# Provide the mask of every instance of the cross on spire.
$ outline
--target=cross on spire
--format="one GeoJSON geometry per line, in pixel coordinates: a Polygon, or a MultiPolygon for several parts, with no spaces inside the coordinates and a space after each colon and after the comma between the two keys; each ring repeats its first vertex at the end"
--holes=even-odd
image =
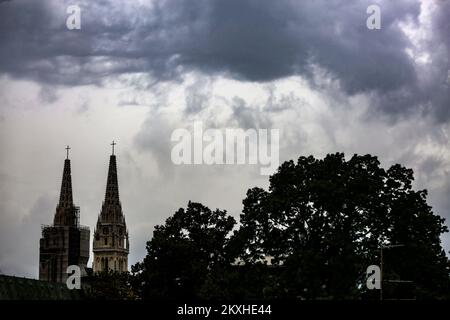
{"type": "Polygon", "coordinates": [[[70,158],[69,157],[69,150],[72,149],[68,146],[64,149],[66,149],[66,159],[70,158]]]}
{"type": "Polygon", "coordinates": [[[111,144],[112,146],[112,155],[114,155],[114,148],[117,143],[116,144],[113,140],[111,144]]]}

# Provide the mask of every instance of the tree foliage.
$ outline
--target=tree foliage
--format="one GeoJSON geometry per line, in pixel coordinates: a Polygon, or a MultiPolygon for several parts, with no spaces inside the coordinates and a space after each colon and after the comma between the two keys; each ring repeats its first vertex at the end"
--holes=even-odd
{"type": "Polygon", "coordinates": [[[253,299],[276,298],[326,299],[367,299],[378,298],[378,292],[368,291],[365,285],[367,267],[374,264],[380,265],[380,248],[393,244],[402,246],[384,250],[383,276],[385,296],[393,299],[400,298],[450,298],[450,266],[440,241],[441,234],[448,231],[443,218],[435,214],[427,203],[427,191],[413,189],[413,171],[400,165],[393,165],[387,170],[382,168],[376,157],[355,155],[347,161],[342,153],[336,153],[319,160],[311,156],[283,163],[275,174],[271,176],[269,189],[251,188],[244,199],[239,228],[230,236],[236,221],[221,210],[212,211],[199,203],[189,202],[187,209],[180,209],[161,226],[156,227],[152,238],[147,244],[147,257],[133,267],[133,287],[141,298],[206,298],[227,299],[240,298],[253,299]],[[390,282],[391,280],[410,281],[406,282],[390,282]]]}
{"type": "Polygon", "coordinates": [[[283,273],[280,277],[286,295],[307,298],[358,298],[364,293],[364,276],[367,265],[380,264],[380,247],[392,244],[401,244],[405,246],[386,250],[384,270],[389,274],[395,274],[397,280],[411,280],[414,288],[413,297],[427,298],[445,295],[449,289],[449,274],[448,261],[442,248],[439,237],[444,232],[448,231],[443,218],[434,214],[427,203],[425,190],[416,191],[412,189],[413,171],[396,164],[387,170],[381,168],[377,158],[369,155],[361,156],[355,155],[347,162],[343,154],[337,153],[318,160],[313,157],[300,157],[296,164],[292,161],[285,162],[270,179],[270,186],[268,192],[257,187],[248,191],[241,220],[240,238],[243,245],[242,257],[251,264],[268,255],[284,264],[283,273]]]}
{"type": "Polygon", "coordinates": [[[104,271],[97,273],[88,275],[87,277],[83,278],[83,295],[85,299],[94,300],[134,300],[139,298],[135,293],[131,285],[132,279],[129,273],[121,273],[109,271],[104,271]]]}
{"type": "Polygon", "coordinates": [[[227,249],[230,233],[235,225],[235,220],[224,211],[218,209],[214,211],[198,203],[189,202],[187,209],[180,209],[172,216],[167,219],[164,225],[155,227],[153,237],[147,244],[147,255],[142,263],[135,265],[132,270],[137,279],[139,285],[138,290],[143,298],[161,298],[165,299],[178,298],[200,298],[202,289],[209,273],[217,268],[230,265],[232,261],[227,249]]]}

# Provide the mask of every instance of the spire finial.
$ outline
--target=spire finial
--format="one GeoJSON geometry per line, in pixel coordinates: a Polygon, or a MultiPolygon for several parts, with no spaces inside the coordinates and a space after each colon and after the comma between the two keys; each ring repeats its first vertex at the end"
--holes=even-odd
{"type": "Polygon", "coordinates": [[[67,145],[66,149],[65,147],[66,151],[66,159],[70,158],[69,157],[69,151],[71,148],[67,145]]]}
{"type": "Polygon", "coordinates": [[[115,143],[114,139],[111,144],[112,146],[112,155],[114,155],[114,148],[117,143],[115,143]]]}

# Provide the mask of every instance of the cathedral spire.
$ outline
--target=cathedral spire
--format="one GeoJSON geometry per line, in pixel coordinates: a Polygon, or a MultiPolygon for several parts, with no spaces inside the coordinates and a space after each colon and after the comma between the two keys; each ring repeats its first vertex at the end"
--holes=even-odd
{"type": "Polygon", "coordinates": [[[78,224],[78,208],[74,206],[73,199],[72,189],[71,170],[71,165],[70,160],[68,157],[70,148],[68,145],[66,148],[66,158],[64,162],[64,166],[62,180],[61,185],[59,202],[57,206],[55,215],[54,220],[54,225],[63,225],[70,226],[78,224]]]}
{"type": "Polygon", "coordinates": [[[114,147],[117,143],[116,144],[113,140],[111,144],[112,146],[112,155],[114,155],[114,147]]]}
{"type": "Polygon", "coordinates": [[[72,184],[71,177],[71,169],[70,160],[68,157],[70,148],[68,145],[66,148],[67,154],[67,158],[65,159],[61,186],[60,193],[59,206],[62,207],[68,208],[73,206],[72,184]]]}
{"type": "Polygon", "coordinates": [[[99,216],[94,234],[93,248],[94,254],[93,268],[94,272],[108,271],[112,270],[116,272],[126,272],[128,268],[129,240],[126,224],[119,198],[119,193],[117,169],[116,156],[114,153],[115,141],[111,142],[112,150],[110,157],[105,196],[101,211],[99,216]]]}
{"type": "Polygon", "coordinates": [[[106,189],[105,196],[105,204],[110,205],[120,205],[118,184],[117,171],[116,157],[114,154],[114,147],[116,144],[113,140],[112,144],[112,153],[110,157],[106,189]]]}
{"type": "Polygon", "coordinates": [[[88,227],[79,226],[79,217],[80,209],[73,204],[71,173],[71,165],[69,157],[70,146],[66,146],[66,158],[64,161],[64,166],[59,201],[56,207],[56,211],[54,216],[53,225],[47,225],[42,227],[42,236],[39,242],[39,279],[45,281],[65,283],[68,277],[67,271],[69,266],[79,266],[82,276],[86,274],[86,269],[89,258],[89,246],[90,232],[88,227]]]}

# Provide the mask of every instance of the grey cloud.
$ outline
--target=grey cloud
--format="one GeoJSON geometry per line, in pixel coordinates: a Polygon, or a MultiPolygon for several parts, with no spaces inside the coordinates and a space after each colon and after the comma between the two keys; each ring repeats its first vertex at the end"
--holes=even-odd
{"type": "Polygon", "coordinates": [[[55,89],[47,85],[43,86],[42,86],[40,90],[39,97],[42,101],[42,102],[51,104],[58,100],[58,95],[55,89]]]}
{"type": "Polygon", "coordinates": [[[144,72],[159,80],[172,80],[189,70],[199,70],[207,74],[225,74],[236,79],[263,82],[294,75],[301,75],[313,81],[312,66],[318,65],[339,81],[346,94],[371,93],[375,109],[395,116],[420,111],[435,113],[446,120],[450,115],[447,106],[450,100],[448,86],[437,83],[448,68],[448,41],[450,34],[446,17],[450,11],[448,2],[440,3],[442,10],[432,19],[435,32],[434,46],[440,41],[447,44],[433,60],[430,80],[419,81],[415,64],[405,51],[411,44],[399,27],[399,22],[409,19],[416,23],[420,10],[420,1],[414,0],[382,1],[382,30],[372,31],[366,28],[366,8],[373,1],[315,0],[298,1],[282,0],[278,1],[230,0],[154,1],[152,5],[140,7],[129,2],[105,0],[100,2],[80,1],[82,9],[82,31],[69,31],[65,29],[65,1],[58,7],[50,6],[48,1],[30,1],[12,2],[0,12],[0,27],[5,30],[0,37],[0,43],[4,49],[0,55],[0,70],[13,76],[32,78],[42,82],[72,85],[93,83],[101,85],[104,78],[116,75],[144,72]]]}
{"type": "Polygon", "coordinates": [[[309,104],[304,98],[297,96],[292,91],[287,94],[284,94],[279,97],[275,95],[273,86],[269,86],[266,90],[268,90],[269,97],[266,103],[263,108],[263,111],[266,112],[279,113],[294,108],[301,108],[304,106],[308,106],[309,104]]]}
{"type": "Polygon", "coordinates": [[[135,137],[134,142],[138,149],[145,152],[149,151],[154,158],[161,174],[160,176],[165,178],[170,177],[173,173],[173,165],[170,157],[171,153],[171,146],[170,137],[173,129],[171,124],[165,117],[158,114],[153,114],[147,117],[138,135],[135,137]]]}
{"type": "MultiPolygon", "coordinates": [[[[39,248],[40,230],[40,226],[51,221],[55,210],[56,196],[48,194],[42,194],[34,203],[26,216],[17,221],[5,220],[0,219],[1,223],[0,230],[0,268],[3,273],[13,275],[24,275],[35,278],[37,274],[37,265],[39,248]]],[[[2,214],[17,214],[17,212],[10,212],[8,206],[3,206],[2,214]]]]}
{"type": "Polygon", "coordinates": [[[77,110],[76,109],[77,114],[82,114],[86,113],[89,109],[89,103],[86,101],[85,101],[81,103],[77,110]]]}
{"type": "Polygon", "coordinates": [[[30,224],[33,228],[49,221],[53,216],[56,206],[57,199],[55,194],[52,195],[48,194],[44,194],[39,197],[33,205],[30,210],[29,214],[23,218],[22,223],[26,225],[30,224]]]}
{"type": "Polygon", "coordinates": [[[438,8],[435,16],[432,22],[433,36],[428,43],[431,52],[433,52],[429,80],[423,87],[424,95],[428,97],[430,102],[428,109],[435,109],[436,117],[439,121],[445,121],[450,118],[450,23],[449,19],[450,15],[450,1],[444,0],[437,0],[436,4],[438,8]]]}
{"type": "Polygon", "coordinates": [[[186,106],[185,111],[186,115],[195,114],[199,113],[199,112],[208,107],[212,93],[211,82],[207,79],[203,78],[196,81],[192,84],[186,87],[185,91],[186,99],[186,106]]]}
{"type": "Polygon", "coordinates": [[[429,176],[437,174],[441,174],[442,170],[443,169],[445,164],[443,159],[440,158],[436,156],[431,156],[427,156],[419,166],[419,172],[429,176]]]}
{"type": "Polygon", "coordinates": [[[238,97],[234,97],[230,103],[231,104],[232,114],[230,121],[230,125],[233,125],[243,129],[256,128],[268,128],[272,127],[272,123],[270,120],[270,113],[263,113],[260,109],[253,106],[248,106],[246,102],[242,99],[238,97]]]}

